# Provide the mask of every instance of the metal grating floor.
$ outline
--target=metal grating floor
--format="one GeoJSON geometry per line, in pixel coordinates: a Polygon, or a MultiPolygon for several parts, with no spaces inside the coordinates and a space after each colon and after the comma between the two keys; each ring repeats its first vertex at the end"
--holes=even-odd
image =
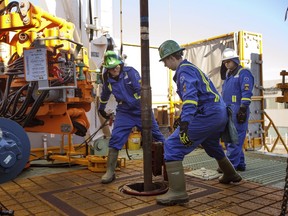
{"type": "MultiPolygon", "coordinates": [[[[270,155],[259,152],[255,152],[245,151],[246,163],[246,171],[240,173],[244,180],[259,183],[265,185],[270,185],[276,187],[283,188],[285,182],[287,162],[287,158],[282,156],[276,155],[270,155]]],[[[216,160],[208,156],[203,149],[197,149],[186,156],[183,162],[184,167],[187,169],[195,170],[203,168],[203,167],[207,169],[216,170],[218,166],[216,160]]]]}

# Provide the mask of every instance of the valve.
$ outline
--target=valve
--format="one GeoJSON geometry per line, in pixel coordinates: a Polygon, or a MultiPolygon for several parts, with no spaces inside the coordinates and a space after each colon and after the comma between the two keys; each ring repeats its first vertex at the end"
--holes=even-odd
{"type": "Polygon", "coordinates": [[[86,79],[83,69],[85,66],[86,65],[82,62],[81,62],[76,65],[79,67],[79,71],[78,80],[85,80],[86,79]]]}

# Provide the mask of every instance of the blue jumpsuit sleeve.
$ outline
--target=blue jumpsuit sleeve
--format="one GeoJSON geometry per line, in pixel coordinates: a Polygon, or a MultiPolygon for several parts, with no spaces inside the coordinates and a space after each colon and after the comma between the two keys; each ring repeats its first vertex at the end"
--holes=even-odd
{"type": "Polygon", "coordinates": [[[133,87],[134,93],[135,91],[134,96],[136,98],[140,98],[141,94],[141,78],[139,72],[135,69],[133,68],[132,67],[129,75],[129,78],[131,81],[133,87]]]}
{"type": "Polygon", "coordinates": [[[181,93],[182,104],[183,104],[182,108],[181,117],[181,121],[185,121],[189,122],[193,117],[196,111],[198,103],[197,88],[197,77],[195,77],[195,73],[191,72],[191,69],[186,68],[185,72],[184,70],[179,73],[179,85],[180,89],[179,90],[181,93]]]}
{"type": "Polygon", "coordinates": [[[252,74],[249,70],[245,69],[244,69],[240,72],[239,76],[241,91],[241,104],[246,105],[244,106],[249,106],[251,102],[251,98],[253,94],[254,78],[252,74]]]}
{"type": "Polygon", "coordinates": [[[111,84],[105,82],[104,84],[103,82],[102,90],[100,98],[99,110],[104,110],[107,104],[111,94],[111,92],[108,86],[111,84]]]}

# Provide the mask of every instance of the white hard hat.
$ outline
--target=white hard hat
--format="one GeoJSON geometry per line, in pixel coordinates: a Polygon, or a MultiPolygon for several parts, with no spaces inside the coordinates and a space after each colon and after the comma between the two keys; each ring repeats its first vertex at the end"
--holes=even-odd
{"type": "Polygon", "coordinates": [[[222,61],[230,59],[238,58],[239,57],[234,49],[228,48],[227,48],[223,51],[222,56],[222,61]]]}

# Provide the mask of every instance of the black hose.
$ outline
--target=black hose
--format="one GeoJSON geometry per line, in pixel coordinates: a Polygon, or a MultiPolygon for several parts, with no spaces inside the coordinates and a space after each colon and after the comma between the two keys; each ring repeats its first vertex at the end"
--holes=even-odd
{"type": "Polygon", "coordinates": [[[32,106],[31,110],[27,116],[26,116],[22,126],[25,127],[27,127],[33,118],[34,118],[40,107],[43,103],[44,99],[45,99],[49,92],[48,90],[43,90],[45,91],[42,91],[40,96],[37,99],[32,106]]]}
{"type": "Polygon", "coordinates": [[[0,14],[1,16],[7,14],[9,13],[7,12],[11,12],[12,8],[15,7],[17,8],[16,12],[19,13],[20,9],[19,11],[19,2],[13,1],[9,3],[4,9],[0,10],[0,14]]]}
{"type": "Polygon", "coordinates": [[[77,150],[83,147],[84,144],[86,144],[86,147],[90,141],[91,142],[96,134],[103,128],[107,125],[107,122],[111,119],[106,119],[102,125],[92,134],[85,140],[80,144],[78,145],[80,146],[75,147],[75,150],[77,150]]]}
{"type": "MultiPolygon", "coordinates": [[[[92,13],[92,9],[91,0],[89,0],[89,14],[90,24],[93,24],[92,13]]],[[[90,29],[90,34],[89,41],[92,41],[93,39],[93,29],[90,29]]]]}
{"type": "Polygon", "coordinates": [[[131,156],[129,155],[128,148],[128,144],[127,144],[125,149],[126,151],[127,156],[129,160],[132,160],[131,156]]]}
{"type": "Polygon", "coordinates": [[[1,100],[0,112],[0,116],[2,116],[3,115],[5,111],[4,111],[6,107],[7,102],[9,93],[10,92],[10,88],[13,78],[13,76],[8,76],[8,78],[6,84],[4,93],[3,98],[2,102],[1,100]]]}
{"type": "Polygon", "coordinates": [[[12,117],[11,115],[11,119],[17,119],[25,117],[25,114],[29,106],[30,101],[31,103],[32,94],[36,85],[36,82],[32,82],[32,83],[31,87],[28,83],[28,89],[27,94],[24,101],[21,106],[13,115],[12,117]]]}
{"type": "Polygon", "coordinates": [[[9,117],[11,119],[13,119],[13,115],[14,116],[17,109],[17,105],[19,101],[19,99],[21,95],[21,93],[27,89],[29,84],[25,84],[27,85],[22,86],[19,90],[15,91],[13,96],[12,96],[10,101],[9,104],[8,104],[6,109],[7,111],[10,110],[11,114],[9,117]],[[11,110],[10,108],[11,105],[11,110]]]}
{"type": "Polygon", "coordinates": [[[56,168],[65,168],[75,166],[79,166],[79,164],[63,163],[46,164],[36,164],[32,163],[31,162],[30,167],[41,167],[56,168]]]}

